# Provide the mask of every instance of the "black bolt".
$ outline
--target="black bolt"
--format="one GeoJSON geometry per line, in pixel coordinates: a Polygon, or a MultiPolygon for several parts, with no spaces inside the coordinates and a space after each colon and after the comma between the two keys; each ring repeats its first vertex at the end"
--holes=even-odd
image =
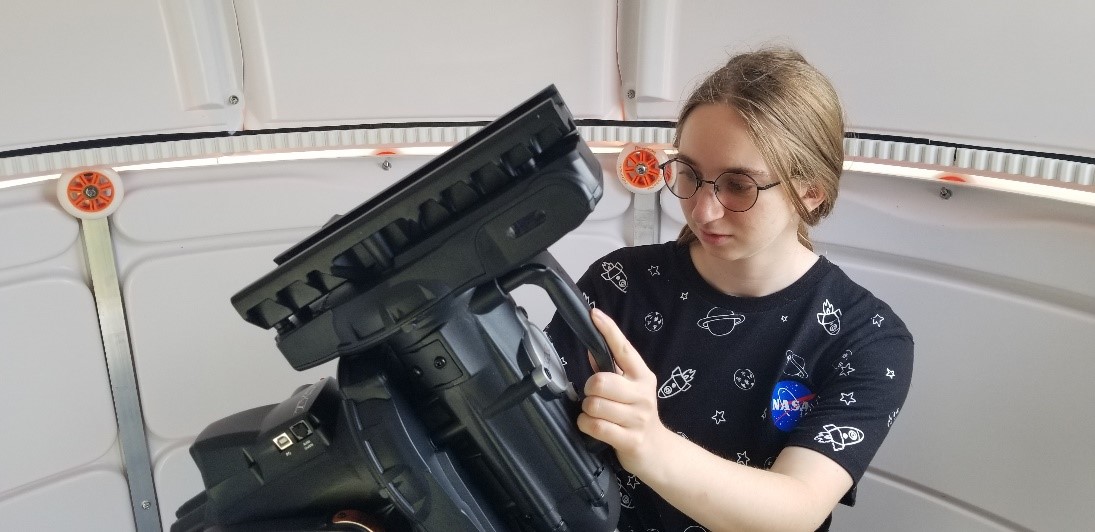
{"type": "Polygon", "coordinates": [[[444,368],[447,364],[447,360],[442,356],[439,356],[434,359],[433,364],[436,369],[440,369],[444,368]]]}

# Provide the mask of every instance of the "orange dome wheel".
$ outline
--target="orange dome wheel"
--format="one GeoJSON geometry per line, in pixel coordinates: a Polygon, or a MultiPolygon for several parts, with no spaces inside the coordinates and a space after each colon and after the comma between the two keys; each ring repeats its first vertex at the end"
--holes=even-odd
{"type": "Polygon", "coordinates": [[[961,175],[955,174],[950,174],[944,173],[937,177],[938,180],[954,182],[963,183],[969,182],[967,178],[961,175]]]}
{"type": "Polygon", "coordinates": [[[623,147],[617,160],[617,175],[623,185],[629,190],[636,193],[652,193],[657,191],[665,184],[662,178],[662,171],[660,167],[667,159],[663,151],[648,147],[629,144],[623,147]]]}
{"type": "Polygon", "coordinates": [[[71,214],[82,219],[93,219],[105,217],[114,212],[120,204],[123,193],[120,178],[117,173],[108,168],[87,168],[63,173],[57,182],[57,196],[62,207],[71,214]]]}

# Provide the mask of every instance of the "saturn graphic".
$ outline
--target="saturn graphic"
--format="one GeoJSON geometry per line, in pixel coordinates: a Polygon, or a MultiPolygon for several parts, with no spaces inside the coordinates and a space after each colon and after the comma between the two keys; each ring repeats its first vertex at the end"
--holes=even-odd
{"type": "Polygon", "coordinates": [[[789,375],[805,379],[809,377],[809,375],[805,367],[805,360],[800,356],[790,350],[786,350],[786,359],[788,367],[785,368],[784,372],[789,375]]]}
{"type": "Polygon", "coordinates": [[[737,325],[745,321],[745,316],[717,307],[713,307],[704,318],[700,319],[697,323],[698,326],[708,331],[715,336],[724,336],[730,334],[735,329],[737,325]]]}

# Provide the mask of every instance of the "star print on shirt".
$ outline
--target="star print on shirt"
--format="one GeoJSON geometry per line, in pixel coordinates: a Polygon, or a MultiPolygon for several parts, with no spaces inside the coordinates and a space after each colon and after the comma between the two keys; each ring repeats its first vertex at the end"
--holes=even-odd
{"type": "Polygon", "coordinates": [[[784,315],[780,317],[782,322],[787,322],[788,320],[788,316],[784,315]]]}
{"type": "Polygon", "coordinates": [[[872,324],[877,325],[875,326],[881,327],[881,325],[885,318],[878,314],[876,314],[872,319],[872,324]]]}
{"type": "Polygon", "coordinates": [[[842,391],[841,396],[841,401],[848,405],[856,402],[856,399],[854,397],[854,392],[843,393],[842,391]]]}
{"type": "Polygon", "coordinates": [[[687,300],[688,298],[688,292],[682,292],[680,296],[680,299],[683,300],[687,300]]]}
{"type": "Polygon", "coordinates": [[[840,372],[840,376],[847,376],[851,373],[855,371],[849,362],[840,362],[835,366],[840,372]]]}
{"type": "Polygon", "coordinates": [[[716,410],[714,415],[710,418],[715,421],[716,425],[720,424],[726,421],[724,415],[724,411],[720,411],[716,410]]]}
{"type": "Polygon", "coordinates": [[[892,369],[888,368],[887,368],[885,376],[891,379],[895,378],[895,373],[892,369]]]}
{"type": "Polygon", "coordinates": [[[641,484],[635,475],[629,475],[626,483],[629,487],[633,489],[637,487],[637,486],[641,484]]]}
{"type": "Polygon", "coordinates": [[[750,461],[749,457],[747,455],[747,451],[737,453],[737,463],[741,464],[748,465],[750,461]]]}
{"type": "Polygon", "coordinates": [[[648,268],[649,275],[654,276],[658,276],[660,275],[659,266],[657,265],[653,265],[648,268]]]}

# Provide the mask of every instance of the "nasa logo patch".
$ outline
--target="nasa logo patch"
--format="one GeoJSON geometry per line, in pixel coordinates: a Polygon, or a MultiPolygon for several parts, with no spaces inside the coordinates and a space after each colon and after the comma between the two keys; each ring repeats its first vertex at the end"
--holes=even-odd
{"type": "Polygon", "coordinates": [[[786,432],[791,431],[798,422],[812,407],[811,401],[815,398],[815,394],[799,381],[785,380],[777,383],[773,389],[771,404],[771,418],[774,425],[780,430],[786,432]]]}

